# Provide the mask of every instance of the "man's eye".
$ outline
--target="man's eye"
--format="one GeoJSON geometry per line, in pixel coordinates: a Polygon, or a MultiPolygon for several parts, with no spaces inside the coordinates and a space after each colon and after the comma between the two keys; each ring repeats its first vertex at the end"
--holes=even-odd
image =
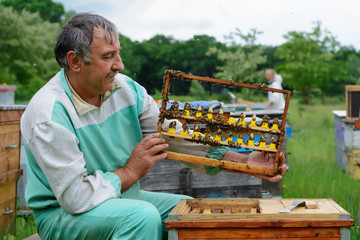
{"type": "Polygon", "coordinates": [[[113,54],[108,54],[104,56],[105,59],[109,59],[113,57],[113,54]]]}

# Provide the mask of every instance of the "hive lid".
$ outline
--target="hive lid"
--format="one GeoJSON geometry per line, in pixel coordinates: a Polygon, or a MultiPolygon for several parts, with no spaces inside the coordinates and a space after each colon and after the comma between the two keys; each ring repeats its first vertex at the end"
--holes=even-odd
{"type": "Polygon", "coordinates": [[[314,222],[324,221],[328,222],[335,221],[348,221],[348,226],[354,223],[349,213],[331,199],[182,199],[179,203],[172,211],[169,215],[168,222],[252,222],[263,222],[269,224],[276,222],[284,224],[289,221],[314,222]],[[293,202],[299,200],[304,201],[305,204],[298,206],[288,213],[278,213],[289,207],[293,202]]]}

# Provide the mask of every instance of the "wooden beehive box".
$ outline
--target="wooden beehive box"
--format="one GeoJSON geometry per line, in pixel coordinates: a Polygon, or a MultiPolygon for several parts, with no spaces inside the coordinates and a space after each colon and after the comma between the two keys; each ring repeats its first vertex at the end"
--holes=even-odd
{"type": "Polygon", "coordinates": [[[168,70],[164,76],[164,84],[162,94],[163,97],[160,112],[158,127],[158,132],[165,136],[177,138],[181,138],[186,140],[213,146],[223,146],[242,149],[240,148],[250,149],[272,153],[276,153],[276,155],[273,167],[263,167],[240,163],[215,159],[201,157],[187,154],[171,152],[167,152],[167,158],[170,159],[201,164],[218,167],[228,171],[240,173],[249,173],[273,176],[278,173],[279,155],[281,151],[281,147],[285,133],[286,118],[290,99],[290,91],[271,88],[264,84],[249,84],[239,83],[227,80],[223,80],[206,77],[196,76],[178,71],[168,70]],[[285,108],[281,120],[270,120],[268,116],[264,117],[259,126],[253,117],[252,121],[245,122],[244,115],[238,117],[244,121],[239,121],[232,117],[226,116],[220,113],[212,114],[211,112],[203,113],[202,110],[197,111],[185,110],[181,113],[178,111],[177,102],[174,102],[171,107],[166,107],[169,102],[170,83],[173,80],[201,81],[235,88],[235,87],[244,88],[267,92],[271,91],[286,95],[285,108]],[[166,119],[170,120],[178,120],[186,124],[205,125],[201,133],[190,135],[186,134],[179,134],[171,131],[167,132],[163,131],[162,125],[166,119]],[[262,142],[253,143],[255,141],[240,142],[236,141],[244,137],[254,135],[263,135],[262,142]],[[272,135],[270,146],[266,146],[265,141],[265,135],[272,135]],[[236,138],[237,140],[231,140],[236,138]]]}
{"type": "Polygon", "coordinates": [[[360,85],[347,85],[345,86],[346,104],[346,120],[351,121],[359,120],[360,99],[360,85]]]}
{"type": "Polygon", "coordinates": [[[182,199],[172,211],[165,223],[165,227],[169,229],[169,240],[179,239],[288,239],[294,239],[298,240],[303,239],[342,239],[340,240],[350,239],[350,226],[354,226],[354,221],[347,212],[331,199],[182,199]],[[279,213],[299,200],[305,202],[288,213],[279,213]]]}
{"type": "Polygon", "coordinates": [[[20,118],[24,110],[25,109],[12,106],[0,106],[0,239],[5,232],[9,227],[9,233],[15,235],[16,213],[16,182],[23,172],[19,167],[20,155],[20,118]]]}

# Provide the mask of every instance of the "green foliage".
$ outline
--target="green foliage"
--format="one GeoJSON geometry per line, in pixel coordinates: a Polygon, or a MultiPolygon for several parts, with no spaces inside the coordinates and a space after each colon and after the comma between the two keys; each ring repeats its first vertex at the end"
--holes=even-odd
{"type": "Polygon", "coordinates": [[[61,23],[65,18],[65,12],[64,8],[62,4],[57,2],[53,2],[52,0],[40,0],[42,1],[36,0],[3,0],[0,2],[3,6],[7,7],[11,7],[19,13],[21,14],[22,10],[26,10],[33,13],[38,12],[43,20],[51,22],[56,22],[61,23]]]}
{"type": "MultiPolygon", "coordinates": [[[[132,58],[135,58],[137,66],[126,65],[125,67],[130,68],[131,76],[136,72],[136,80],[150,92],[154,92],[154,89],[161,89],[163,84],[162,80],[165,70],[169,69],[180,70],[187,73],[191,73],[195,75],[209,76],[213,76],[216,66],[222,64],[215,54],[206,56],[206,53],[210,47],[217,46],[220,50],[226,46],[216,41],[215,38],[204,35],[197,35],[192,39],[185,41],[177,41],[171,37],[167,37],[163,35],[157,35],[152,38],[141,43],[133,43],[134,49],[132,58]]],[[[172,84],[172,94],[183,95],[189,92],[190,83],[182,81],[177,81],[172,84]]],[[[125,47],[122,54],[127,54],[125,47]]]]}
{"type": "Polygon", "coordinates": [[[321,29],[321,23],[317,22],[311,33],[293,31],[284,36],[288,41],[279,47],[277,49],[275,55],[284,60],[283,64],[277,68],[282,75],[286,84],[298,91],[303,98],[303,102],[311,105],[311,98],[313,89],[320,89],[323,101],[324,103],[325,95],[332,88],[331,79],[335,85],[336,83],[346,71],[346,65],[334,60],[339,50],[339,44],[331,34],[329,31],[321,29]]]}
{"type": "Polygon", "coordinates": [[[0,81],[5,83],[17,85],[16,100],[21,101],[27,100],[58,71],[59,68],[55,60],[53,52],[53,48],[56,36],[60,28],[60,24],[50,23],[41,19],[37,13],[31,13],[23,10],[20,15],[11,8],[0,6],[0,22],[3,22],[0,26],[0,76],[8,76],[0,81]]]}
{"type": "Polygon", "coordinates": [[[197,96],[200,100],[202,99],[206,99],[208,95],[208,94],[199,81],[191,81],[190,94],[192,96],[197,96]]]}
{"type": "MultiPolygon", "coordinates": [[[[258,70],[258,65],[266,63],[266,56],[263,55],[264,47],[255,45],[255,43],[257,36],[261,32],[257,32],[256,29],[252,29],[251,32],[246,35],[242,34],[238,28],[236,33],[232,33],[228,38],[233,40],[230,46],[225,50],[219,49],[215,47],[211,48],[208,52],[208,54],[216,54],[220,60],[224,62],[224,66],[218,66],[217,68],[218,72],[214,76],[218,78],[230,79],[236,82],[251,83],[260,82],[264,75],[264,70],[258,70]],[[236,43],[236,37],[245,42],[244,47],[240,44],[236,43]]],[[[251,99],[251,96],[248,97],[251,99]]]]}
{"type": "Polygon", "coordinates": [[[360,196],[360,183],[344,172],[336,165],[335,154],[335,150],[334,117],[331,110],[345,109],[343,102],[329,105],[302,105],[292,99],[290,103],[289,115],[288,119],[293,131],[293,137],[287,141],[287,163],[291,169],[283,177],[283,198],[331,198],[351,214],[355,221],[355,226],[351,228],[351,239],[355,240],[360,238],[360,228],[358,225],[359,219],[358,219],[360,196]]]}

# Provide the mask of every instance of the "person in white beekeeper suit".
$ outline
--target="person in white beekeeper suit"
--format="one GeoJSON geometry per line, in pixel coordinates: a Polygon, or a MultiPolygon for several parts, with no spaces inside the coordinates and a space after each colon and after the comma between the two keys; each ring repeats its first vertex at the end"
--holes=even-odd
{"type": "MultiPolygon", "coordinates": [[[[284,110],[285,104],[285,102],[284,97],[282,93],[268,91],[268,103],[266,107],[263,109],[268,110],[284,110]]],[[[282,81],[282,77],[278,74],[272,69],[267,69],[265,73],[265,77],[269,83],[269,87],[271,88],[282,89],[282,84],[281,86],[282,81]]]]}

